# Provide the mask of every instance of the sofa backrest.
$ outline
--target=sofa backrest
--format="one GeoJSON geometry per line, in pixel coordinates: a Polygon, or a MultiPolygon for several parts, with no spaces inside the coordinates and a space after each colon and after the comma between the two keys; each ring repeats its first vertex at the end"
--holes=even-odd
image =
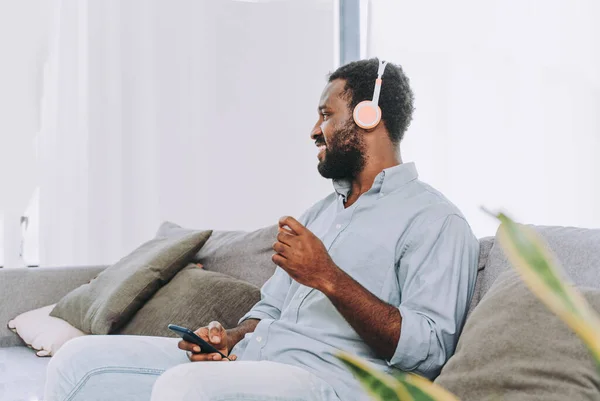
{"type": "MultiPolygon", "coordinates": [[[[576,285],[582,287],[600,288],[600,229],[590,229],[570,227],[546,226],[530,226],[540,234],[545,240],[552,252],[563,267],[568,278],[576,285]]],[[[474,295],[469,310],[469,314],[475,307],[490,288],[500,273],[508,269],[512,268],[499,243],[495,242],[495,237],[487,237],[480,240],[480,251],[479,268],[474,295]]]]}
{"type": "MultiPolygon", "coordinates": [[[[250,283],[260,288],[273,274],[277,266],[272,262],[271,257],[273,253],[272,247],[276,239],[278,231],[278,225],[272,225],[251,232],[239,231],[224,231],[214,230],[210,238],[195,256],[192,261],[204,264],[204,270],[219,272],[250,283]]],[[[165,237],[185,235],[196,230],[191,230],[170,222],[165,222],[160,227],[156,235],[158,237],[165,237]]]]}

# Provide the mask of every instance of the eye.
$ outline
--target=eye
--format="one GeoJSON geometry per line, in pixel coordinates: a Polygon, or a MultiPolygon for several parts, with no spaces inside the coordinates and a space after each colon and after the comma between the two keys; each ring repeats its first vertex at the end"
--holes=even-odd
{"type": "Polygon", "coordinates": [[[327,118],[328,116],[329,118],[330,114],[331,113],[323,112],[320,114],[322,115],[324,120],[328,119],[327,118]]]}

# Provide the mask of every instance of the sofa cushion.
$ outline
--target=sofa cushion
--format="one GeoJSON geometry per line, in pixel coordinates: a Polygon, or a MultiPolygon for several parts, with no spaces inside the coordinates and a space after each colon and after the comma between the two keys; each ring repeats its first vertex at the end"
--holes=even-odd
{"type": "MultiPolygon", "coordinates": [[[[202,263],[205,270],[219,272],[248,282],[260,288],[274,273],[276,266],[271,259],[273,253],[272,246],[276,240],[278,225],[273,225],[252,232],[236,231],[214,231],[207,243],[200,249],[193,259],[194,262],[202,263]]],[[[167,237],[184,235],[194,231],[184,228],[172,223],[163,223],[157,233],[157,237],[167,237]]]]}
{"type": "Polygon", "coordinates": [[[180,272],[167,284],[158,291],[135,315],[118,334],[142,335],[176,337],[174,333],[167,328],[167,324],[174,324],[194,330],[207,325],[214,320],[218,321],[226,328],[235,328],[240,318],[254,306],[260,299],[260,289],[251,284],[217,272],[206,271],[192,264],[180,272]]]}
{"type": "MultiPolygon", "coordinates": [[[[467,321],[458,343],[455,355],[446,364],[436,382],[456,395],[463,401],[509,400],[518,401],[594,400],[600,398],[600,380],[594,360],[584,344],[569,327],[550,311],[525,285],[513,269],[501,274],[467,321]]],[[[600,289],[583,290],[584,296],[596,311],[600,311],[600,289]]]]}
{"type": "Polygon", "coordinates": [[[79,286],[89,281],[100,273],[105,267],[99,266],[74,267],[53,267],[10,269],[0,268],[0,347],[23,346],[24,344],[21,338],[12,332],[7,325],[9,320],[22,313],[58,302],[63,296],[79,286]],[[22,294],[29,294],[27,297],[22,294]]]}
{"type": "Polygon", "coordinates": [[[163,285],[167,282],[188,263],[190,258],[200,249],[211,235],[211,231],[189,233],[181,237],[165,238],[156,238],[142,245],[114,265],[109,267],[88,283],[74,290],[61,299],[51,313],[51,316],[60,318],[86,333],[97,334],[109,334],[121,328],[144,304],[163,285]]]}
{"type": "Polygon", "coordinates": [[[36,356],[35,351],[23,346],[14,347],[0,348],[0,400],[15,401],[43,400],[46,377],[46,368],[51,358],[40,358],[36,356]]]}
{"type": "Polygon", "coordinates": [[[484,269],[487,263],[489,256],[491,250],[495,242],[495,237],[491,236],[485,237],[480,239],[479,242],[480,246],[478,264],[478,272],[484,269]]]}
{"type": "Polygon", "coordinates": [[[36,351],[36,355],[41,357],[46,356],[53,356],[69,340],[86,334],[62,319],[50,316],[49,315],[55,305],[49,305],[44,307],[32,310],[21,314],[8,322],[8,327],[14,332],[19,335],[28,346],[36,351]]]}
{"type": "MultiPolygon", "coordinates": [[[[482,271],[483,271],[487,263],[490,251],[493,246],[495,241],[495,237],[484,237],[479,240],[480,246],[479,256],[478,263],[478,269],[475,287],[474,293],[477,293],[479,291],[483,277],[482,271]]],[[[473,296],[468,311],[467,316],[469,316],[479,301],[480,300],[473,296]]]]}
{"type": "MultiPolygon", "coordinates": [[[[600,288],[600,229],[591,229],[568,227],[546,226],[530,226],[543,237],[558,260],[563,266],[567,275],[576,285],[596,288],[600,288]]],[[[478,275],[476,286],[471,305],[471,309],[475,307],[490,288],[498,276],[503,272],[512,268],[498,241],[495,241],[489,253],[485,267],[478,275]]]]}

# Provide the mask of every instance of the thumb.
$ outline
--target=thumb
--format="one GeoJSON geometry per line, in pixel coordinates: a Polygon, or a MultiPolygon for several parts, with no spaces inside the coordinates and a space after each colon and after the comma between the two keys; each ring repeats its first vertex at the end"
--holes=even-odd
{"type": "Polygon", "coordinates": [[[214,344],[220,344],[223,336],[224,336],[225,332],[224,328],[222,326],[219,322],[215,321],[209,323],[208,328],[209,340],[214,344]]]}

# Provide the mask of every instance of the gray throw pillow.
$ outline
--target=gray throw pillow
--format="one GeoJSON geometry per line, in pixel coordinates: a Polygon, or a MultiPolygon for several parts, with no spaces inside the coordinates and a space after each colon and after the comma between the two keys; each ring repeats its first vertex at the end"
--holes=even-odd
{"type": "MultiPolygon", "coordinates": [[[[272,262],[271,258],[274,253],[272,247],[277,237],[278,225],[272,225],[252,232],[236,231],[219,231],[215,230],[205,246],[194,256],[193,261],[204,264],[204,270],[219,272],[241,280],[249,282],[260,288],[273,275],[277,266],[272,262]]],[[[195,231],[183,228],[173,223],[166,222],[162,224],[157,233],[157,237],[170,237],[188,234],[195,231]]]]}
{"type": "MultiPolygon", "coordinates": [[[[463,401],[492,401],[496,400],[531,401],[600,400],[600,376],[589,352],[582,341],[528,289],[515,271],[510,270],[501,274],[468,319],[459,340],[455,355],[446,364],[436,382],[456,395],[463,401]]],[[[594,309],[600,312],[600,290],[580,290],[594,309]]]]}
{"type": "Polygon", "coordinates": [[[167,324],[175,324],[195,330],[200,327],[207,326],[212,320],[218,321],[226,328],[232,328],[236,326],[240,318],[252,308],[260,299],[260,291],[256,286],[220,273],[206,271],[192,264],[180,272],[167,284],[158,291],[135,315],[118,334],[159,336],[178,337],[167,328],[167,324]]]}
{"type": "Polygon", "coordinates": [[[50,315],[64,320],[85,333],[98,334],[111,334],[124,325],[161,286],[167,282],[188,263],[190,259],[205,243],[211,235],[211,231],[189,233],[185,236],[170,238],[156,238],[142,245],[130,254],[100,273],[96,278],[72,291],[60,300],[52,311],[50,315]]]}

